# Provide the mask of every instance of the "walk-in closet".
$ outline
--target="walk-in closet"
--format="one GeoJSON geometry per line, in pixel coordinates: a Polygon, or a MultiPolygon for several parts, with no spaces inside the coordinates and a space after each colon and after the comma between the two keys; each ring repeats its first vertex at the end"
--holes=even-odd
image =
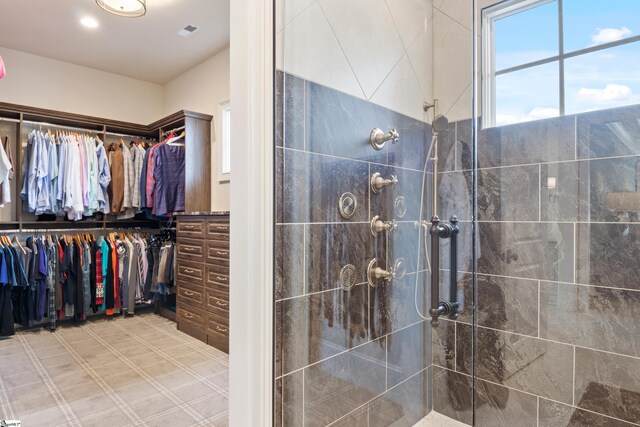
{"type": "Polygon", "coordinates": [[[38,426],[171,425],[228,426],[229,350],[229,239],[230,235],[229,188],[230,164],[229,1],[142,0],[56,1],[30,0],[0,3],[0,419],[4,425],[38,426]]]}

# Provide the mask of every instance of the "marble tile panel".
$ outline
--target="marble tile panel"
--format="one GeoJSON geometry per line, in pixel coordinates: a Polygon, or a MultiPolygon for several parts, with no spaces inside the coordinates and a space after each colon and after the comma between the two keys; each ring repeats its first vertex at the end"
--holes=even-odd
{"type": "Polygon", "coordinates": [[[349,222],[367,221],[368,216],[369,174],[369,166],[365,163],[295,151],[278,149],[276,153],[276,176],[277,188],[283,187],[277,194],[276,208],[282,212],[276,219],[285,223],[326,222],[349,222]],[[355,196],[357,204],[354,216],[349,220],[343,219],[339,213],[338,204],[340,197],[344,192],[350,192],[355,196]]]}
{"type": "Polygon", "coordinates": [[[304,130],[305,120],[305,80],[291,74],[280,71],[276,71],[276,78],[275,83],[276,87],[275,112],[276,118],[275,125],[276,145],[300,150],[304,150],[305,144],[305,134],[304,130]]]}
{"type": "Polygon", "coordinates": [[[275,234],[275,300],[301,295],[306,289],[304,281],[305,273],[305,250],[304,243],[305,225],[276,225],[275,234]]]}
{"type": "Polygon", "coordinates": [[[369,413],[368,412],[368,406],[363,406],[344,417],[331,424],[330,423],[330,427],[369,427],[368,424],[369,413]]]}
{"type": "Polygon", "coordinates": [[[492,221],[537,221],[539,217],[539,169],[538,165],[527,166],[483,169],[478,171],[478,191],[477,196],[479,220],[492,221]]]}
{"type": "Polygon", "coordinates": [[[417,286],[417,304],[422,314],[428,314],[428,295],[424,289],[428,290],[428,272],[407,274],[403,279],[397,279],[389,284],[383,284],[369,290],[370,333],[372,337],[379,337],[418,322],[422,319],[416,309],[416,276],[418,281],[417,286]]]}
{"type": "Polygon", "coordinates": [[[381,151],[388,149],[388,164],[395,166],[422,171],[425,169],[425,162],[431,140],[431,125],[410,117],[396,113],[390,114],[386,114],[392,120],[400,136],[398,143],[387,146],[381,151]]]}
{"type": "Polygon", "coordinates": [[[323,225],[316,224],[307,226],[306,245],[306,263],[307,279],[306,288],[308,293],[341,287],[340,273],[342,268],[348,264],[355,266],[355,283],[363,283],[367,281],[366,270],[370,259],[377,257],[384,259],[384,252],[377,252],[382,246],[378,240],[373,237],[370,231],[370,224],[348,224],[344,223],[323,225]]]}
{"type": "Polygon", "coordinates": [[[576,268],[577,282],[598,286],[640,290],[640,262],[640,224],[592,224],[576,224],[576,247],[578,252],[576,258],[576,268]]]}
{"type": "MultiPolygon", "coordinates": [[[[353,287],[349,292],[338,289],[282,301],[281,318],[275,321],[282,325],[279,339],[283,343],[275,347],[281,351],[282,369],[282,374],[286,374],[334,355],[365,342],[369,339],[369,333],[367,328],[368,316],[368,307],[367,303],[368,285],[361,284],[353,287]]],[[[281,312],[276,308],[276,315],[281,312]]],[[[275,334],[279,333],[278,327],[275,334]]]]}
{"type": "Polygon", "coordinates": [[[372,190],[370,194],[371,200],[371,217],[378,215],[382,220],[411,221],[417,221],[420,217],[420,203],[422,199],[423,206],[423,216],[429,212],[428,208],[430,199],[427,184],[431,182],[431,174],[427,173],[424,178],[425,180],[425,195],[421,197],[423,185],[423,174],[422,172],[393,167],[371,164],[371,176],[378,172],[382,178],[389,179],[393,176],[397,177],[398,183],[394,186],[389,186],[382,189],[376,194],[372,190]],[[404,198],[405,212],[403,217],[398,216],[395,209],[396,201],[400,197],[404,198]]]}
{"type": "MultiPolygon", "coordinates": [[[[305,128],[307,148],[308,151],[348,158],[386,164],[389,150],[389,143],[380,152],[373,149],[370,142],[370,134],[373,128],[379,128],[387,132],[393,128],[400,129],[399,115],[365,100],[307,81],[305,91],[305,104],[306,124],[305,128]]],[[[404,132],[399,136],[404,140],[404,132]]]]}
{"type": "Polygon", "coordinates": [[[473,386],[472,377],[433,365],[433,410],[455,420],[471,425],[473,414],[473,386]]]}
{"type": "Polygon", "coordinates": [[[573,282],[574,254],[573,224],[537,223],[478,223],[479,240],[478,273],[515,277],[545,280],[556,280],[566,282],[573,282]]]}
{"type": "Polygon", "coordinates": [[[439,366],[453,370],[455,370],[455,338],[456,340],[455,331],[456,323],[443,318],[438,326],[431,329],[432,341],[431,340],[432,350],[432,363],[439,366]]]}
{"type": "Polygon", "coordinates": [[[516,425],[520,427],[537,427],[537,397],[533,395],[521,392],[484,381],[478,380],[476,383],[476,404],[475,425],[479,427],[512,427],[516,425]]]}
{"type": "Polygon", "coordinates": [[[387,336],[387,388],[391,388],[410,377],[421,371],[431,364],[431,340],[429,339],[431,335],[431,326],[425,321],[404,329],[395,332],[387,336]]]}
{"type": "Polygon", "coordinates": [[[626,421],[637,422],[640,418],[640,359],[628,357],[576,347],[575,352],[575,405],[580,408],[607,415],[626,421]]]}
{"type": "MultiPolygon", "coordinates": [[[[438,215],[440,219],[448,221],[452,215],[457,216],[459,220],[471,221],[473,213],[473,176],[471,171],[457,171],[453,172],[438,173],[438,215]]],[[[428,193],[432,193],[429,188],[428,193]]]]}
{"type": "MultiPolygon", "coordinates": [[[[479,378],[520,390],[567,403],[572,403],[573,364],[573,346],[540,340],[535,338],[487,329],[478,326],[476,335],[477,361],[476,372],[479,378]]],[[[470,375],[472,371],[472,359],[471,336],[472,329],[471,325],[458,323],[457,328],[457,341],[456,350],[457,370],[470,375]]]]}
{"type": "MultiPolygon", "coordinates": [[[[520,279],[491,276],[482,274],[477,276],[477,321],[480,326],[527,335],[536,336],[538,331],[538,280],[520,279]]],[[[473,295],[471,274],[466,274],[458,284],[463,289],[464,299],[470,303],[460,314],[459,320],[466,323],[472,323],[472,316],[471,303],[473,295]]]]}
{"type": "Polygon", "coordinates": [[[484,129],[480,131],[478,139],[478,162],[480,168],[537,163],[543,163],[551,161],[571,160],[575,159],[575,119],[572,115],[556,118],[534,121],[530,122],[484,129]]]}
{"type": "Polygon", "coordinates": [[[430,369],[425,369],[411,378],[391,389],[381,396],[369,403],[369,427],[384,427],[393,425],[399,427],[412,427],[429,413],[430,389],[430,369]]]}
{"type": "Polygon", "coordinates": [[[577,150],[579,158],[588,158],[640,155],[640,121],[640,105],[633,106],[610,109],[581,114],[577,116],[577,150]]]}
{"type": "Polygon", "coordinates": [[[304,405],[303,402],[303,372],[299,371],[276,380],[276,388],[274,398],[274,403],[276,418],[276,426],[280,425],[284,427],[302,425],[304,405]],[[277,423],[280,419],[281,423],[277,423]]]}
{"type": "Polygon", "coordinates": [[[640,357],[640,291],[634,291],[548,282],[541,282],[540,297],[540,336],[553,340],[633,356],[640,357]]]}
{"type": "Polygon", "coordinates": [[[547,400],[541,398],[539,410],[539,427],[582,427],[586,426],[593,427],[632,427],[632,424],[600,415],[595,413],[586,411],[570,406],[547,400]]]}
{"type": "Polygon", "coordinates": [[[342,417],[385,391],[385,339],[382,338],[304,369],[305,425],[310,426],[324,426],[342,417]]]}

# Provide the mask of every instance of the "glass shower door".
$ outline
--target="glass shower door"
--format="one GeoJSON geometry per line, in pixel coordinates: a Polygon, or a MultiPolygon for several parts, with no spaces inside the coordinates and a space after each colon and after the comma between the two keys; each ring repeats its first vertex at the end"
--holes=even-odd
{"type": "MultiPolygon", "coordinates": [[[[438,138],[433,138],[434,117],[447,116],[452,103],[435,103],[434,34],[438,27],[444,33],[448,27],[447,14],[435,9],[432,0],[286,0],[276,3],[275,134],[275,311],[274,424],[288,426],[442,426],[456,418],[469,425],[472,420],[472,360],[456,368],[456,330],[461,335],[471,323],[471,170],[458,161],[468,162],[470,153],[455,148],[457,123],[447,124],[444,117],[437,119],[438,138]],[[434,212],[445,224],[458,215],[458,263],[460,291],[450,299],[450,238],[441,235],[439,263],[433,264],[442,284],[435,306],[458,300],[464,312],[456,321],[443,312],[436,327],[431,325],[431,256],[429,231],[434,212]],[[444,203],[437,197],[439,185],[462,197],[454,203],[444,203]],[[438,167],[434,163],[435,153],[441,153],[438,167]]],[[[471,134],[470,113],[459,134],[471,134]]],[[[465,71],[470,86],[471,65],[465,71]]]]}
{"type": "MultiPolygon", "coordinates": [[[[640,229],[639,222],[640,202],[640,81],[635,70],[640,60],[640,23],[637,1],[527,0],[496,2],[477,0],[475,99],[476,194],[477,244],[475,359],[475,425],[561,426],[636,425],[640,422],[640,229]]],[[[464,358],[457,347],[457,360],[464,358]]]]}

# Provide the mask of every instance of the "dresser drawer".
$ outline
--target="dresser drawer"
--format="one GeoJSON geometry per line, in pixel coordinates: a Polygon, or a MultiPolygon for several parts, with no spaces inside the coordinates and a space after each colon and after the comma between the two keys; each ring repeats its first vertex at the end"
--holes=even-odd
{"type": "Polygon", "coordinates": [[[200,238],[200,239],[204,238],[205,234],[205,221],[201,219],[179,219],[177,225],[177,231],[178,241],[182,237],[200,238]]]}
{"type": "Polygon", "coordinates": [[[186,320],[187,321],[195,324],[196,325],[205,325],[205,318],[203,310],[193,307],[186,305],[178,305],[177,308],[177,320],[178,322],[186,320]]]}
{"type": "MultiPolygon", "coordinates": [[[[221,236],[222,235],[218,235],[214,237],[208,237],[207,243],[209,247],[211,247],[223,250],[228,250],[230,245],[229,244],[229,240],[220,239],[215,237],[221,236]]],[[[228,239],[228,236],[224,236],[227,237],[228,239]]]]}
{"type": "Polygon", "coordinates": [[[206,252],[206,262],[212,264],[227,267],[229,266],[229,249],[223,249],[213,246],[209,243],[207,243],[206,246],[207,247],[206,252]]]}
{"type": "Polygon", "coordinates": [[[223,218],[225,219],[215,220],[211,219],[207,221],[206,226],[206,234],[209,239],[216,237],[217,239],[221,239],[228,240],[229,236],[230,227],[228,218],[223,218]]]}
{"type": "Polygon", "coordinates": [[[229,311],[229,306],[228,295],[226,299],[222,298],[214,293],[210,291],[206,291],[206,305],[205,309],[207,310],[208,314],[214,314],[223,319],[224,324],[228,325],[229,311]]]}
{"type": "Polygon", "coordinates": [[[228,313],[220,312],[208,312],[207,314],[208,320],[215,322],[220,326],[226,328],[228,328],[229,324],[229,317],[228,313]]]}
{"type": "Polygon", "coordinates": [[[207,343],[223,351],[228,353],[229,341],[229,330],[228,326],[223,325],[217,322],[212,318],[208,320],[206,331],[207,339],[207,343]]]}
{"type": "Polygon", "coordinates": [[[177,254],[178,258],[184,259],[190,261],[204,262],[204,257],[205,251],[203,242],[198,240],[188,239],[183,238],[177,241],[177,254]]]}
{"type": "Polygon", "coordinates": [[[199,308],[203,308],[204,298],[203,291],[196,289],[198,287],[193,286],[189,286],[184,283],[178,282],[177,295],[179,305],[185,304],[193,306],[199,308]]]}
{"type": "Polygon", "coordinates": [[[206,265],[206,288],[216,289],[224,291],[228,293],[229,291],[229,278],[228,274],[221,274],[215,266],[206,265]]]}
{"type": "Polygon", "coordinates": [[[189,262],[181,260],[178,260],[177,267],[177,271],[176,275],[178,280],[188,282],[196,282],[199,286],[203,286],[204,276],[204,268],[203,264],[194,262],[189,262]]]}

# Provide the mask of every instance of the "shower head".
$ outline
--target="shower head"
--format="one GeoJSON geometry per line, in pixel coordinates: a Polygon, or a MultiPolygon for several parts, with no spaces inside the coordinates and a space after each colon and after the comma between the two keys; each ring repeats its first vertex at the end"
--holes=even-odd
{"type": "Polygon", "coordinates": [[[442,132],[446,130],[448,126],[449,122],[447,118],[443,115],[439,114],[434,117],[432,124],[432,127],[434,132],[442,132]]]}

